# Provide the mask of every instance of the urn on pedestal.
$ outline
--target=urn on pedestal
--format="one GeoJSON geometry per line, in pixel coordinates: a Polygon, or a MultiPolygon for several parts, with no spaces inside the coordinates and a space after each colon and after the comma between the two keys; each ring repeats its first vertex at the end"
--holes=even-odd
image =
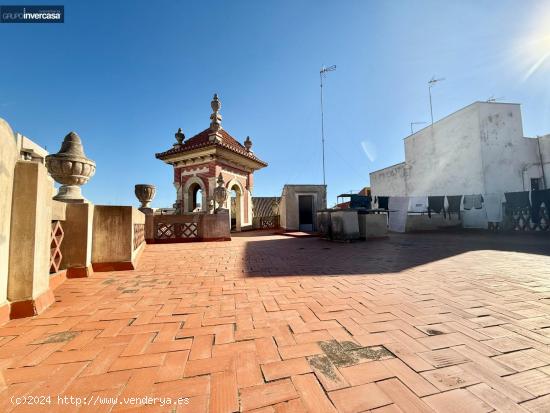
{"type": "Polygon", "coordinates": [[[214,198],[217,204],[218,204],[218,208],[216,209],[216,213],[225,211],[227,210],[223,208],[224,203],[226,202],[227,194],[227,189],[225,188],[225,184],[221,172],[218,177],[217,182],[218,186],[214,189],[214,198]]]}
{"type": "Polygon", "coordinates": [[[61,184],[58,192],[54,199],[62,202],[79,203],[86,202],[86,199],[82,196],[80,186],[86,183],[95,173],[96,167],[95,162],[87,158],[84,152],[80,137],[74,132],[70,132],[64,139],[59,152],[46,156],[46,166],[49,172],[55,181],[61,184]]]}
{"type": "Polygon", "coordinates": [[[156,186],[149,184],[135,184],[135,194],[137,198],[141,203],[141,207],[138,209],[144,213],[152,213],[153,209],[149,207],[152,200],[153,200],[156,193],[156,186]]]}

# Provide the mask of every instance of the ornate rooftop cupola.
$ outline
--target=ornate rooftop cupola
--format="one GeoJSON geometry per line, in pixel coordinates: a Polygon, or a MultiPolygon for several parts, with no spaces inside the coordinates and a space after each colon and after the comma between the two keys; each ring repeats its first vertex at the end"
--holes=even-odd
{"type": "Polygon", "coordinates": [[[251,195],[253,188],[253,172],[268,165],[252,152],[252,142],[249,136],[241,143],[227,132],[222,126],[222,117],[220,113],[221,101],[216,93],[211,102],[211,108],[210,123],[209,127],[191,138],[186,139],[180,128],[175,135],[177,141],[170,150],[156,154],[157,158],[174,167],[174,185],[177,191],[176,210],[186,213],[199,210],[207,211],[211,200],[213,200],[218,178],[221,174],[228,196],[228,201],[225,207],[229,209],[234,221],[234,225],[236,229],[252,225],[252,208],[251,195]],[[232,208],[232,203],[229,199],[232,193],[237,195],[232,208]]]}

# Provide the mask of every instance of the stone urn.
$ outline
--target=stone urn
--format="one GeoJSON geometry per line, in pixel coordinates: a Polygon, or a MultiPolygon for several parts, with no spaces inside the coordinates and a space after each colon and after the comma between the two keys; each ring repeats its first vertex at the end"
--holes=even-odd
{"type": "Polygon", "coordinates": [[[148,213],[152,211],[152,208],[150,208],[150,204],[154,197],[156,193],[156,188],[154,185],[146,184],[136,184],[135,187],[135,194],[137,198],[141,203],[139,210],[145,213],[148,213]]]}
{"type": "Polygon", "coordinates": [[[225,211],[227,210],[223,208],[223,206],[227,198],[227,189],[225,188],[225,184],[221,172],[218,177],[217,182],[218,186],[214,189],[214,197],[215,201],[218,205],[218,208],[216,209],[216,213],[225,211]]]}
{"type": "Polygon", "coordinates": [[[95,174],[96,168],[95,162],[87,158],[84,152],[80,137],[74,132],[70,132],[64,139],[60,149],[58,153],[46,156],[46,166],[48,171],[55,181],[61,184],[58,192],[54,199],[59,201],[75,203],[86,202],[85,198],[82,196],[80,186],[84,184],[95,174]]]}

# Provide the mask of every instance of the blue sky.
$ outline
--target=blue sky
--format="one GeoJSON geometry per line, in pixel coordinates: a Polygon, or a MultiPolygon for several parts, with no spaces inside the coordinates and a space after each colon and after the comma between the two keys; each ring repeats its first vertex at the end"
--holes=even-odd
{"type": "Polygon", "coordinates": [[[550,41],[538,41],[550,33],[550,1],[515,0],[465,1],[325,1],[169,1],[156,1],[64,1],[65,15],[65,24],[1,24],[0,114],[17,130],[56,153],[66,133],[74,129],[82,137],[87,155],[97,162],[97,173],[83,189],[85,196],[96,204],[135,204],[134,183],[153,183],[159,188],[153,206],[170,206],[175,198],[170,167],[155,159],[153,154],[171,147],[178,126],[189,137],[208,127],[212,94],[217,91],[222,101],[223,128],[241,141],[250,134],[255,153],[270,165],[256,174],[254,196],[279,195],[285,183],[322,183],[320,132],[319,69],[324,65],[337,65],[337,70],[327,76],[325,87],[325,123],[329,203],[334,203],[337,194],[367,186],[369,172],[404,160],[402,139],[410,133],[410,121],[430,121],[427,82],[433,75],[447,79],[433,89],[435,120],[473,102],[495,97],[522,104],[525,136],[550,133],[550,59],[544,60],[545,53],[550,53],[550,41]]]}

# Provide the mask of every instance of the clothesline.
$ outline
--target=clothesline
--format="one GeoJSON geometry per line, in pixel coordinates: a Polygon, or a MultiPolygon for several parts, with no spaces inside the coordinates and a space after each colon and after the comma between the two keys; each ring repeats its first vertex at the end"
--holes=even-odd
{"type": "Polygon", "coordinates": [[[489,222],[494,223],[502,222],[504,211],[508,213],[520,209],[529,208],[531,212],[531,220],[535,223],[540,223],[540,209],[543,204],[550,209],[550,189],[543,190],[497,193],[462,195],[394,197],[388,196],[375,196],[374,201],[380,209],[391,209],[397,211],[389,216],[391,230],[392,225],[404,230],[404,223],[408,214],[422,214],[427,213],[430,218],[432,213],[443,213],[444,218],[452,219],[452,214],[456,213],[462,221],[464,227],[471,228],[487,228],[489,222]]]}

